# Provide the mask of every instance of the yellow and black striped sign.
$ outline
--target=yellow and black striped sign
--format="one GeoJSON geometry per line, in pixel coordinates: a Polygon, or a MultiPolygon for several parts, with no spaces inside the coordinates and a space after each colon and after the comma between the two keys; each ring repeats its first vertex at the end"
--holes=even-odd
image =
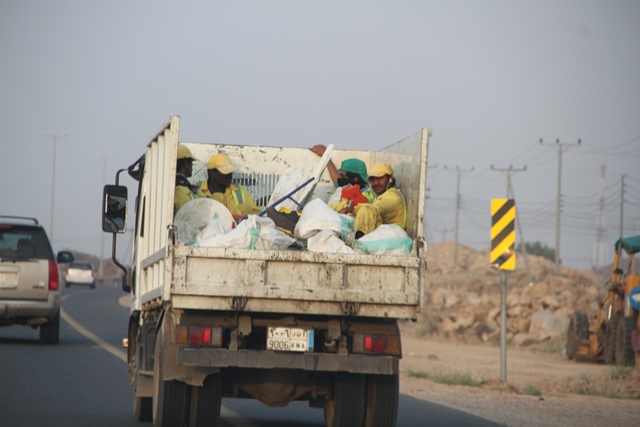
{"type": "Polygon", "coordinates": [[[491,247],[490,262],[493,267],[503,270],[514,270],[516,257],[515,248],[515,222],[516,212],[514,199],[491,199],[491,247]]]}

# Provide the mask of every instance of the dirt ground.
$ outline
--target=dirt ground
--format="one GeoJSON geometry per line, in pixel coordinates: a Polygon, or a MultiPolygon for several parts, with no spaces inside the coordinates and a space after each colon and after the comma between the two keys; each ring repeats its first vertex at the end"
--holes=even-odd
{"type": "Polygon", "coordinates": [[[560,351],[542,351],[543,347],[507,349],[507,383],[500,382],[500,348],[486,344],[470,345],[416,336],[417,327],[409,322],[401,325],[403,344],[403,358],[401,362],[401,393],[465,411],[510,426],[592,426],[599,425],[638,426],[640,418],[640,368],[628,369],[614,368],[608,365],[576,362],[567,360],[560,351]],[[485,384],[478,386],[452,385],[440,384],[432,380],[418,377],[417,373],[434,374],[450,378],[455,374],[462,374],[485,384]]]}

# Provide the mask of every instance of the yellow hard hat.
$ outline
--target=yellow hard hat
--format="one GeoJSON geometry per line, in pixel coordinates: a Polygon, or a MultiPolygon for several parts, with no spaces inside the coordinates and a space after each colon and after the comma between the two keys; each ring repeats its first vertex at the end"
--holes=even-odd
{"type": "Polygon", "coordinates": [[[189,149],[189,148],[182,144],[179,144],[178,147],[177,159],[187,159],[198,160],[193,155],[189,149]]]}
{"type": "Polygon", "coordinates": [[[370,170],[368,176],[368,181],[373,177],[381,177],[386,175],[393,176],[393,170],[390,165],[382,162],[378,162],[373,165],[370,170]]]}
{"type": "Polygon", "coordinates": [[[223,154],[216,154],[210,158],[207,164],[207,169],[215,169],[219,170],[223,174],[228,174],[238,170],[231,162],[227,156],[223,154]]]}

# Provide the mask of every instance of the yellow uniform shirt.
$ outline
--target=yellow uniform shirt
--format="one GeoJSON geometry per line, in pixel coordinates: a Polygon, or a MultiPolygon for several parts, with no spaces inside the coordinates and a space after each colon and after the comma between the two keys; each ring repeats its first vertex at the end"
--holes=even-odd
{"type": "Polygon", "coordinates": [[[366,234],[374,230],[384,224],[396,224],[404,229],[406,226],[406,207],[404,197],[400,191],[392,187],[379,196],[370,204],[359,204],[355,209],[354,214],[356,218],[354,226],[354,231],[361,231],[366,234]]]}
{"type": "Polygon", "coordinates": [[[190,190],[188,187],[182,186],[176,186],[175,190],[174,203],[174,214],[185,204],[190,201],[195,199],[196,197],[190,190]]]}
{"type": "Polygon", "coordinates": [[[208,188],[208,183],[204,180],[197,194],[197,198],[210,198],[219,202],[226,206],[233,216],[242,216],[252,214],[259,214],[260,210],[255,203],[248,191],[241,186],[237,186],[233,184],[226,188],[224,193],[211,193],[208,188]]]}

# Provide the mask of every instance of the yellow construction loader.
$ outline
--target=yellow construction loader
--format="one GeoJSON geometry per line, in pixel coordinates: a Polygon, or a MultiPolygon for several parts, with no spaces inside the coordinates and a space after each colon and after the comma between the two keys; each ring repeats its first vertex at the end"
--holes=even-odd
{"type": "Polygon", "coordinates": [[[599,304],[594,328],[589,328],[589,320],[586,314],[582,312],[575,312],[569,322],[565,352],[568,359],[587,361],[601,362],[623,366],[635,366],[637,356],[640,361],[640,318],[638,314],[640,310],[640,275],[633,273],[633,260],[636,253],[640,251],[640,236],[619,238],[615,245],[615,254],[611,279],[605,283],[606,295],[599,304]],[[627,272],[620,268],[621,258],[623,249],[629,256],[627,272]]]}

